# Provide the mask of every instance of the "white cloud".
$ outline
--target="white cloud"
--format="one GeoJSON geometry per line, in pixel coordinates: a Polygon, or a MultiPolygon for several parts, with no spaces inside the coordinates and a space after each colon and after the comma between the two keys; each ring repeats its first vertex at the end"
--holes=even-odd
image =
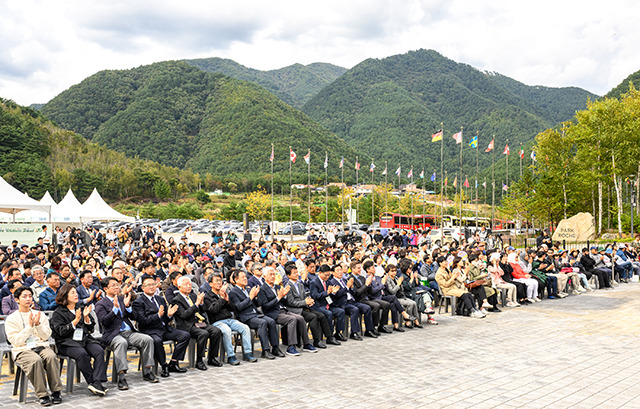
{"type": "Polygon", "coordinates": [[[163,60],[220,56],[257,69],[273,69],[296,63],[328,62],[349,68],[367,58],[380,58],[421,48],[433,49],[450,58],[486,70],[495,71],[531,85],[578,86],[602,95],[640,67],[640,55],[636,51],[640,38],[640,29],[634,20],[640,11],[640,3],[629,1],[599,3],[593,2],[541,0],[537,2],[444,0],[372,0],[307,2],[246,0],[233,2],[154,0],[121,1],[75,0],[56,2],[40,0],[0,2],[0,96],[25,104],[47,101],[60,92],[99,70],[130,68],[163,60]]]}

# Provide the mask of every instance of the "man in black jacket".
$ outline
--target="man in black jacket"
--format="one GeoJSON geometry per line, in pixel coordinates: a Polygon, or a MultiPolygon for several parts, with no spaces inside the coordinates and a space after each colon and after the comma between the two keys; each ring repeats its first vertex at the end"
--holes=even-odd
{"type": "Polygon", "coordinates": [[[215,358],[219,350],[222,333],[217,327],[209,324],[207,315],[204,309],[204,292],[197,295],[192,293],[192,288],[191,281],[188,277],[182,276],[177,281],[179,291],[174,297],[170,304],[178,306],[176,314],[176,327],[189,333],[192,338],[196,339],[197,347],[197,355],[195,367],[200,370],[206,370],[207,368],[203,361],[207,344],[207,340],[209,340],[208,358],[208,365],[219,367],[223,365],[215,358]]]}
{"type": "Polygon", "coordinates": [[[588,248],[582,248],[582,255],[580,259],[580,263],[584,268],[588,272],[598,277],[599,288],[611,288],[610,277],[610,271],[606,269],[596,268],[595,265],[595,260],[590,256],[588,248]]]}
{"type": "Polygon", "coordinates": [[[249,326],[233,318],[233,307],[229,302],[229,297],[227,293],[227,286],[223,284],[222,277],[220,274],[214,273],[207,278],[211,289],[205,292],[204,299],[204,309],[209,317],[209,321],[222,332],[222,337],[223,343],[228,359],[228,363],[232,365],[239,365],[240,361],[236,358],[233,346],[232,331],[238,332],[241,336],[243,344],[243,360],[250,362],[257,362],[257,358],[253,356],[252,352],[251,335],[249,326]]]}

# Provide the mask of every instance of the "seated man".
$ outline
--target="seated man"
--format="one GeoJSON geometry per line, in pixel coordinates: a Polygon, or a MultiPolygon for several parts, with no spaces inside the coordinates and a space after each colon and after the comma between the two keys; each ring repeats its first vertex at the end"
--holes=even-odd
{"type": "MultiPolygon", "coordinates": [[[[375,275],[375,265],[370,259],[364,262],[362,267],[372,280],[369,286],[369,296],[372,300],[381,301],[385,301],[389,304],[392,318],[393,328],[394,331],[404,332],[404,330],[399,324],[399,314],[407,321],[410,323],[416,318],[409,316],[400,303],[395,295],[386,294],[386,281],[388,277],[386,274],[381,277],[375,275]]],[[[386,328],[384,326],[387,322],[381,322],[381,327],[379,327],[379,331],[386,332],[386,328]]]]}
{"type": "Polygon", "coordinates": [[[590,256],[589,249],[585,247],[582,250],[582,255],[580,258],[580,263],[585,270],[598,277],[599,288],[611,288],[610,277],[610,271],[606,269],[596,268],[596,260],[590,256]]]}
{"type": "Polygon", "coordinates": [[[311,308],[315,302],[312,298],[306,295],[304,285],[299,279],[298,271],[294,262],[286,266],[285,273],[288,278],[287,286],[291,288],[289,292],[285,296],[287,308],[290,311],[302,315],[309,326],[314,340],[313,346],[317,348],[327,348],[323,341],[323,334],[328,338],[333,336],[325,314],[311,308]]]}
{"type": "Polygon", "coordinates": [[[345,310],[339,307],[333,305],[333,301],[331,296],[340,290],[340,286],[336,285],[331,285],[327,282],[332,272],[329,270],[322,271],[317,275],[317,279],[311,280],[309,285],[311,298],[314,300],[313,309],[324,314],[329,324],[331,332],[334,336],[327,338],[327,344],[340,345],[340,341],[344,341],[348,340],[339,332],[344,328],[345,310]]]}
{"type": "Polygon", "coordinates": [[[233,318],[233,308],[229,301],[229,297],[227,291],[227,285],[223,285],[221,273],[212,273],[208,278],[208,284],[211,288],[204,293],[204,308],[209,318],[209,322],[212,322],[222,333],[223,344],[228,358],[228,363],[232,365],[239,365],[240,361],[236,358],[233,344],[232,331],[236,331],[241,335],[244,353],[243,360],[250,362],[257,362],[257,358],[252,355],[251,335],[250,328],[245,324],[233,318]]]}
{"type": "Polygon", "coordinates": [[[373,332],[374,328],[373,324],[371,307],[365,304],[357,302],[352,290],[354,278],[345,279],[341,265],[335,265],[333,273],[333,277],[329,279],[330,285],[337,285],[341,287],[339,291],[335,294],[331,296],[336,306],[344,309],[346,314],[350,316],[351,324],[350,338],[356,340],[362,340],[360,335],[361,327],[359,319],[360,315],[363,316],[365,324],[365,336],[373,338],[378,338],[373,332]]]}
{"type": "Polygon", "coordinates": [[[46,283],[47,281],[47,287],[44,291],[40,293],[39,300],[39,304],[42,311],[52,311],[56,309],[58,305],[55,300],[60,286],[60,277],[58,273],[54,272],[47,273],[46,283]]]}
{"type": "Polygon", "coordinates": [[[353,292],[357,301],[367,305],[372,309],[372,319],[374,327],[378,327],[378,330],[374,329],[373,333],[380,336],[380,332],[391,333],[385,326],[388,320],[390,305],[389,303],[383,300],[374,300],[369,295],[371,285],[373,281],[373,276],[370,275],[365,278],[362,274],[362,264],[358,259],[352,261],[350,265],[353,279],[353,292]]]}
{"type": "Polygon", "coordinates": [[[127,353],[127,347],[132,346],[139,348],[141,352],[141,364],[143,371],[143,379],[152,383],[158,382],[152,370],[153,365],[154,347],[152,338],[148,335],[135,331],[130,319],[134,318],[131,303],[131,292],[124,297],[119,297],[120,285],[115,277],[107,277],[102,281],[106,297],[95,304],[95,309],[102,334],[102,345],[111,347],[113,351],[115,368],[118,375],[118,390],[128,390],[128,384],[125,377],[128,368],[127,353]]]}
{"type": "Polygon", "coordinates": [[[39,296],[47,287],[46,283],[45,278],[44,268],[40,265],[36,265],[32,267],[32,277],[34,281],[30,286],[33,292],[33,299],[34,303],[39,305],[39,296]]]}
{"type": "Polygon", "coordinates": [[[12,279],[7,283],[7,288],[9,288],[10,294],[4,297],[1,302],[2,306],[1,310],[3,315],[8,315],[19,309],[18,308],[18,304],[14,296],[16,290],[23,286],[22,282],[16,279],[12,279]]]}
{"type": "Polygon", "coordinates": [[[265,282],[261,287],[258,296],[258,302],[261,306],[264,314],[272,318],[279,324],[286,328],[287,334],[287,342],[288,346],[286,352],[288,355],[299,356],[296,346],[298,342],[298,338],[302,338],[302,345],[304,350],[311,352],[318,352],[310,343],[306,326],[306,322],[302,316],[286,310],[283,299],[290,290],[290,286],[282,287],[275,284],[275,270],[271,267],[264,267],[264,278],[265,282]]]}
{"type": "Polygon", "coordinates": [[[197,344],[197,354],[195,367],[200,370],[208,370],[203,361],[207,344],[207,340],[209,340],[208,358],[207,365],[219,367],[223,365],[215,357],[219,351],[222,333],[219,329],[208,322],[208,318],[204,308],[204,298],[205,294],[201,293],[196,296],[192,291],[192,284],[190,278],[182,276],[177,281],[179,293],[174,296],[170,304],[178,306],[176,316],[176,328],[180,329],[189,333],[191,337],[195,339],[197,344]]]}
{"type": "Polygon", "coordinates": [[[80,285],[76,289],[78,293],[79,300],[78,305],[82,308],[88,305],[96,303],[102,299],[102,291],[97,286],[93,284],[94,280],[92,272],[88,270],[83,270],[79,275],[80,285]]]}
{"type": "Polygon", "coordinates": [[[190,337],[188,332],[173,328],[168,324],[178,309],[175,305],[168,308],[165,301],[162,297],[155,295],[157,286],[156,279],[152,276],[146,276],[142,282],[142,287],[144,295],[137,298],[132,305],[133,310],[140,332],[149,335],[153,339],[154,345],[154,352],[155,358],[162,368],[161,377],[168,377],[171,372],[183,373],[188,370],[179,366],[179,361],[184,359],[185,353],[188,346],[190,337]],[[163,343],[166,340],[172,340],[176,342],[171,361],[167,365],[165,351],[163,343]]]}
{"type": "Polygon", "coordinates": [[[52,403],[59,405],[62,401],[61,396],[62,384],[60,380],[60,367],[57,355],[49,346],[48,340],[52,333],[46,314],[31,309],[33,302],[32,296],[33,292],[29,287],[22,286],[14,292],[18,305],[18,310],[7,317],[5,321],[5,329],[8,341],[12,344],[12,353],[16,363],[22,369],[33,386],[41,405],[48,406],[52,403]],[[47,391],[47,380],[51,391],[51,398],[47,391]]]}
{"type": "Polygon", "coordinates": [[[260,287],[254,287],[247,293],[247,278],[245,273],[240,270],[234,270],[230,278],[235,285],[229,293],[229,297],[231,304],[235,307],[236,316],[240,321],[246,324],[252,329],[256,330],[261,343],[262,351],[261,357],[267,359],[275,359],[275,355],[281,357],[285,356],[279,348],[279,336],[276,323],[273,319],[267,316],[259,316],[257,310],[257,302],[256,298],[260,290],[260,287]]]}

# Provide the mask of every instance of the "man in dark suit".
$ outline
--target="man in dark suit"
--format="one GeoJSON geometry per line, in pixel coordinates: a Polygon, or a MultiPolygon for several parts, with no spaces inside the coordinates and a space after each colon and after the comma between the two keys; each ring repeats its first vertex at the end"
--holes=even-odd
{"type": "Polygon", "coordinates": [[[97,303],[102,297],[102,292],[98,286],[93,284],[94,282],[94,278],[92,272],[88,270],[84,270],[77,275],[80,281],[80,285],[76,289],[78,293],[79,300],[78,305],[83,308],[88,305],[97,303]]]}
{"type": "Polygon", "coordinates": [[[271,267],[264,267],[264,277],[265,283],[261,287],[258,296],[258,302],[261,306],[264,314],[272,318],[279,324],[285,327],[287,332],[287,346],[286,354],[294,356],[299,356],[296,346],[300,337],[302,341],[303,350],[310,352],[318,352],[310,343],[304,318],[300,315],[287,310],[283,300],[290,290],[289,286],[283,287],[275,284],[275,270],[271,267]]]}
{"type": "Polygon", "coordinates": [[[201,293],[196,296],[192,291],[192,285],[191,281],[188,277],[182,276],[177,281],[179,291],[171,301],[171,305],[176,305],[178,308],[176,315],[176,327],[189,333],[191,337],[195,339],[197,344],[197,357],[195,367],[200,370],[206,370],[207,368],[203,361],[207,344],[207,340],[209,340],[208,358],[207,365],[219,367],[223,365],[215,358],[220,348],[220,343],[222,336],[221,330],[210,324],[204,306],[204,299],[205,293],[201,293]]]}
{"type": "MultiPolygon", "coordinates": [[[[384,276],[380,277],[375,276],[375,266],[372,260],[368,260],[363,263],[362,268],[368,276],[372,278],[369,290],[369,298],[379,302],[383,301],[388,302],[392,317],[393,331],[404,332],[404,330],[399,323],[399,315],[402,315],[405,321],[412,321],[416,318],[412,319],[404,309],[395,295],[385,293],[386,289],[386,281],[389,277],[385,274],[384,276]]],[[[386,321],[382,321],[380,325],[384,328],[386,321]]]]}
{"type": "Polygon", "coordinates": [[[318,275],[318,279],[311,281],[309,286],[310,290],[310,294],[314,301],[312,308],[322,313],[326,316],[332,334],[335,330],[335,335],[327,339],[327,344],[340,345],[340,341],[346,341],[346,338],[339,332],[340,328],[344,328],[345,311],[341,308],[332,305],[333,301],[330,296],[339,290],[338,286],[331,286],[327,281],[331,274],[331,271],[321,271],[318,275]]]}
{"type": "Polygon", "coordinates": [[[291,288],[285,297],[286,303],[288,310],[301,315],[309,325],[314,341],[313,346],[317,348],[326,348],[323,338],[323,334],[328,338],[333,336],[329,325],[326,316],[322,313],[311,308],[315,302],[312,298],[307,295],[304,285],[299,279],[298,271],[295,263],[290,263],[285,269],[285,273],[288,278],[287,286],[291,288]]]}
{"type": "Polygon", "coordinates": [[[374,281],[372,275],[366,278],[362,276],[362,265],[360,261],[354,260],[350,264],[353,280],[353,292],[358,302],[368,305],[372,311],[372,319],[374,326],[379,328],[373,331],[378,336],[380,332],[391,333],[385,326],[388,320],[390,305],[389,303],[383,300],[374,300],[370,298],[371,284],[374,281]]]}
{"type": "Polygon", "coordinates": [[[184,359],[185,354],[189,341],[190,337],[189,333],[178,329],[175,329],[168,324],[178,309],[178,306],[172,306],[168,309],[165,301],[162,297],[155,295],[157,286],[155,278],[151,276],[146,276],[142,282],[142,287],[144,294],[136,299],[133,303],[133,309],[134,315],[139,327],[140,332],[149,335],[153,339],[154,345],[154,354],[157,361],[161,364],[162,368],[161,377],[168,377],[170,372],[175,372],[182,373],[188,370],[179,366],[179,361],[184,359]],[[176,342],[171,361],[167,365],[163,341],[172,340],[176,342]]]}
{"type": "Polygon", "coordinates": [[[373,332],[374,328],[372,318],[372,308],[365,304],[356,301],[353,291],[353,277],[347,279],[344,277],[341,265],[335,265],[333,273],[333,277],[328,280],[331,285],[337,285],[341,287],[339,291],[335,294],[332,297],[336,306],[344,309],[346,314],[350,316],[351,324],[351,331],[350,338],[356,340],[363,340],[359,334],[361,325],[359,319],[362,314],[365,325],[365,336],[377,339],[377,335],[373,332]]]}
{"type": "Polygon", "coordinates": [[[279,336],[275,320],[267,316],[259,316],[257,310],[257,296],[260,290],[260,287],[254,287],[248,293],[247,288],[247,278],[245,272],[236,269],[231,275],[231,279],[235,284],[229,294],[230,303],[234,305],[237,319],[246,324],[252,329],[256,330],[261,343],[262,351],[261,357],[268,359],[275,359],[275,355],[282,357],[286,356],[279,348],[279,336]]]}
{"type": "Polygon", "coordinates": [[[96,311],[102,334],[102,343],[104,347],[110,346],[113,351],[115,368],[118,375],[118,389],[127,391],[128,385],[125,376],[128,368],[127,349],[131,345],[141,350],[141,365],[143,369],[143,379],[152,383],[159,382],[152,371],[153,363],[154,347],[152,338],[148,335],[136,332],[130,319],[134,317],[131,305],[131,292],[124,297],[119,297],[120,285],[118,280],[113,277],[106,277],[102,283],[106,296],[95,305],[96,311]]]}

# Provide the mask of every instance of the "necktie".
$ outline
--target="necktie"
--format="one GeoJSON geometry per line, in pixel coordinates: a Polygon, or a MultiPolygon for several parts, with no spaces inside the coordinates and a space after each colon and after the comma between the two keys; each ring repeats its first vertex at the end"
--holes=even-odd
{"type": "MultiPolygon", "coordinates": [[[[325,291],[326,293],[327,288],[326,281],[321,280],[322,283],[325,291]]],[[[325,309],[329,309],[329,304],[327,303],[325,307],[327,308],[325,309]]],[[[327,296],[328,298],[328,295],[327,296]]]]}

